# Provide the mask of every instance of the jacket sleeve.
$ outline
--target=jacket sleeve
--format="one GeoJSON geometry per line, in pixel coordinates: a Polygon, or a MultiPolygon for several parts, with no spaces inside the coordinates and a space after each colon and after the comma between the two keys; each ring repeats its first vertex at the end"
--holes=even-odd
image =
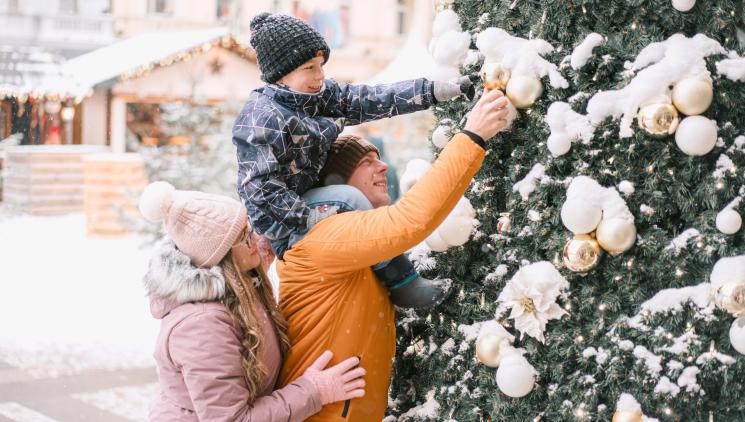
{"type": "Polygon", "coordinates": [[[302,198],[295,192],[288,188],[280,173],[280,162],[287,150],[285,143],[287,135],[283,129],[285,124],[281,117],[270,111],[262,112],[255,112],[240,115],[233,128],[233,141],[237,149],[238,173],[237,190],[242,201],[246,207],[249,218],[254,228],[261,234],[272,240],[287,237],[292,231],[306,228],[309,210],[302,198]]]}
{"type": "Polygon", "coordinates": [[[248,403],[248,392],[241,363],[240,346],[239,337],[227,313],[216,311],[206,311],[187,317],[174,328],[169,339],[169,351],[171,359],[180,368],[197,416],[200,421],[232,421],[273,422],[302,421],[321,410],[320,395],[312,382],[302,376],[283,388],[274,391],[269,395],[257,398],[253,404],[248,403]]]}
{"type": "Polygon", "coordinates": [[[344,118],[346,124],[352,125],[428,109],[433,103],[432,82],[423,78],[387,84],[373,85],[354,85],[327,81],[334,92],[334,97],[344,118]]]}
{"type": "Polygon", "coordinates": [[[473,177],[480,167],[485,154],[484,150],[464,134],[457,134],[448,144],[428,172],[394,205],[366,211],[355,211],[339,214],[326,218],[313,227],[306,237],[294,245],[295,254],[302,254],[312,261],[312,265],[328,276],[338,276],[395,257],[421,242],[442,223],[464,193],[473,177]]]}

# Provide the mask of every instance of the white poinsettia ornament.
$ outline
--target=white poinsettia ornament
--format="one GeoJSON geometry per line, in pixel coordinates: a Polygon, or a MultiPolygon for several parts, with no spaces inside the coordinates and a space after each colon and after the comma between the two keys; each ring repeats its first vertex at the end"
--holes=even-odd
{"type": "Polygon", "coordinates": [[[507,309],[511,310],[509,317],[514,320],[515,327],[523,336],[527,334],[543,343],[545,342],[544,333],[547,322],[553,319],[559,319],[568,313],[556,303],[557,298],[569,287],[569,283],[550,262],[541,261],[523,267],[518,270],[504,288],[498,297],[499,307],[497,311],[498,316],[507,309]]]}

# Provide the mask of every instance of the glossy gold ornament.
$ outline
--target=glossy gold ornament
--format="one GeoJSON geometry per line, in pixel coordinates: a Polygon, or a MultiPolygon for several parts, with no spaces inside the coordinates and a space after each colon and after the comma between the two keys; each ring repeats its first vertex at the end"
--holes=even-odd
{"type": "Polygon", "coordinates": [[[511,70],[498,62],[493,62],[485,61],[479,73],[486,91],[493,90],[491,89],[505,90],[511,76],[511,70]]]}
{"type": "Polygon", "coordinates": [[[503,343],[505,339],[499,335],[493,334],[486,334],[478,338],[476,344],[476,355],[478,360],[483,364],[492,368],[498,367],[501,359],[501,351],[503,343]]]}
{"type": "Polygon", "coordinates": [[[563,250],[563,261],[566,267],[572,271],[581,273],[589,271],[597,265],[599,261],[601,253],[601,249],[597,241],[589,235],[585,234],[577,234],[567,242],[563,250]]]}
{"type": "Polygon", "coordinates": [[[642,422],[644,416],[640,409],[633,411],[616,411],[613,416],[612,422],[642,422]]]}
{"type": "Polygon", "coordinates": [[[674,134],[680,122],[680,118],[678,112],[674,106],[670,104],[660,103],[655,104],[649,104],[642,107],[637,114],[637,120],[639,127],[652,135],[659,136],[664,136],[674,134]]]}
{"type": "Polygon", "coordinates": [[[723,286],[719,289],[719,295],[721,299],[721,307],[736,317],[745,316],[745,284],[740,284],[730,283],[730,284],[723,286]]]}
{"type": "Polygon", "coordinates": [[[516,108],[530,108],[541,95],[543,91],[543,87],[541,82],[538,78],[526,76],[512,76],[506,86],[506,95],[516,108]]]}
{"type": "Polygon", "coordinates": [[[712,102],[713,96],[713,84],[709,81],[692,78],[688,78],[677,82],[672,91],[672,101],[675,107],[682,113],[689,116],[694,115],[698,115],[706,111],[712,102]]]}
{"type": "Polygon", "coordinates": [[[612,255],[618,255],[630,249],[636,243],[636,230],[634,222],[621,218],[602,219],[596,230],[596,239],[600,246],[607,252],[612,255]]]}

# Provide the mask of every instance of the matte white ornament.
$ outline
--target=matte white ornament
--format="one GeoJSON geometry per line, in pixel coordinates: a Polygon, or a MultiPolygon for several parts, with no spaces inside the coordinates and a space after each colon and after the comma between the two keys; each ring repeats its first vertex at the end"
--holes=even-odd
{"type": "Polygon", "coordinates": [[[569,199],[563,204],[561,211],[561,217],[563,225],[575,234],[585,234],[590,233],[596,229],[602,218],[602,210],[597,204],[591,203],[579,198],[569,199]]]}
{"type": "Polygon", "coordinates": [[[455,215],[449,215],[438,228],[436,231],[439,233],[441,239],[450,247],[463,245],[468,241],[474,226],[472,218],[455,215]]]}
{"type": "Polygon", "coordinates": [[[718,213],[716,217],[716,226],[719,231],[725,234],[733,234],[739,231],[741,227],[742,223],[742,219],[739,213],[731,208],[726,208],[718,213]]]}
{"type": "Polygon", "coordinates": [[[444,148],[447,144],[451,138],[450,133],[451,128],[447,126],[439,125],[433,132],[432,137],[432,141],[435,146],[439,148],[444,148]]]}
{"type": "Polygon", "coordinates": [[[609,218],[601,221],[597,227],[596,235],[596,239],[601,247],[606,251],[612,255],[618,255],[630,249],[636,243],[636,229],[633,221],[622,218],[609,218]]]}
{"type": "Polygon", "coordinates": [[[507,84],[506,91],[507,96],[516,108],[530,108],[543,92],[543,87],[541,82],[538,78],[525,76],[513,75],[507,84]]]}
{"type": "Polygon", "coordinates": [[[437,229],[425,239],[425,242],[428,247],[434,251],[439,252],[443,252],[448,249],[448,245],[440,236],[437,229]]]}
{"type": "Polygon", "coordinates": [[[676,144],[686,155],[697,156],[705,155],[713,149],[716,143],[717,137],[717,125],[714,121],[702,116],[689,116],[682,120],[676,132],[675,136],[676,144]]]}
{"type": "Polygon", "coordinates": [[[563,132],[558,133],[552,133],[549,137],[547,141],[547,146],[552,155],[556,157],[566,154],[570,150],[571,146],[571,140],[569,136],[563,132]]]}
{"type": "Polygon", "coordinates": [[[713,87],[711,81],[692,78],[686,78],[676,83],[672,92],[672,97],[673,105],[682,113],[686,115],[698,115],[706,111],[712,102],[713,96],[713,87]]]}
{"type": "Polygon", "coordinates": [[[742,354],[745,354],[745,317],[741,317],[734,320],[731,326],[729,333],[730,342],[735,350],[742,354]]]}
{"type": "Polygon", "coordinates": [[[533,390],[535,379],[535,371],[532,365],[517,351],[511,347],[501,351],[502,356],[500,364],[496,374],[497,384],[499,388],[505,395],[516,398],[524,397],[533,390]]]}
{"type": "Polygon", "coordinates": [[[675,9],[682,12],[686,12],[692,9],[696,2],[696,0],[672,0],[672,4],[675,9]]]}
{"type": "Polygon", "coordinates": [[[430,168],[431,164],[425,160],[416,158],[411,160],[407,163],[406,168],[399,181],[399,187],[402,194],[406,193],[430,168]]]}

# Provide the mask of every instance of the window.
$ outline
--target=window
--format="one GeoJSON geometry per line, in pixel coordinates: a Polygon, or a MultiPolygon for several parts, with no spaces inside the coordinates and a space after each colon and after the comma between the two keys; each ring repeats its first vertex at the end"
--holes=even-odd
{"type": "Polygon", "coordinates": [[[168,6],[168,0],[149,0],[148,9],[149,13],[169,13],[168,6]]]}
{"type": "Polygon", "coordinates": [[[19,7],[19,0],[8,0],[7,3],[7,13],[12,14],[17,14],[20,12],[19,7]]]}
{"type": "Polygon", "coordinates": [[[401,35],[406,33],[406,0],[397,0],[397,5],[396,28],[396,34],[401,35]]]}
{"type": "Polygon", "coordinates": [[[77,0],[60,0],[59,5],[59,11],[63,13],[68,13],[73,14],[78,13],[77,0]]]}
{"type": "Polygon", "coordinates": [[[216,16],[219,21],[224,22],[229,20],[231,16],[231,12],[233,7],[233,0],[217,0],[216,5],[216,16]]]}

